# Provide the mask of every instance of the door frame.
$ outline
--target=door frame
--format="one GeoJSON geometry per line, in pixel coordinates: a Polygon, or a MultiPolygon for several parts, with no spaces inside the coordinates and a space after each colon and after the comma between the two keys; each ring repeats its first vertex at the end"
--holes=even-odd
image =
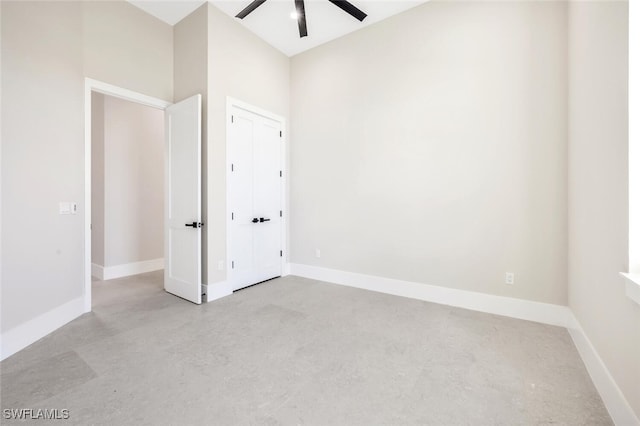
{"type": "Polygon", "coordinates": [[[164,110],[173,103],[104,82],[89,78],[85,78],[84,85],[84,181],[84,238],[84,312],[90,312],[92,308],[91,288],[92,290],[91,269],[91,197],[92,170],[91,165],[92,161],[92,144],[91,135],[92,131],[91,108],[92,91],[99,93],[159,109],[164,110]]]}
{"type": "Polygon", "coordinates": [[[281,226],[281,240],[283,255],[281,258],[281,276],[289,275],[286,268],[287,264],[286,260],[289,256],[288,249],[288,220],[289,214],[288,177],[288,165],[287,161],[288,155],[288,135],[285,118],[269,111],[229,96],[226,97],[226,130],[225,159],[226,171],[225,175],[226,215],[226,277],[229,290],[233,291],[231,284],[231,276],[232,272],[230,254],[231,207],[229,202],[230,186],[231,164],[229,156],[230,148],[229,150],[231,132],[232,108],[235,107],[269,119],[280,123],[282,131],[281,165],[283,174],[281,181],[281,206],[283,212],[281,226]]]}

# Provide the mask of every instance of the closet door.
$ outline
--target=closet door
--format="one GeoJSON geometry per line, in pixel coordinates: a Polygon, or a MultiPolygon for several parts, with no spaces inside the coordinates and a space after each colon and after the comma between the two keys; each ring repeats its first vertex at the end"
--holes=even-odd
{"type": "Polygon", "coordinates": [[[282,275],[282,251],[282,172],[281,163],[282,153],[281,122],[233,106],[227,150],[228,166],[228,209],[230,217],[228,229],[228,252],[229,260],[228,279],[233,291],[282,275]]]}

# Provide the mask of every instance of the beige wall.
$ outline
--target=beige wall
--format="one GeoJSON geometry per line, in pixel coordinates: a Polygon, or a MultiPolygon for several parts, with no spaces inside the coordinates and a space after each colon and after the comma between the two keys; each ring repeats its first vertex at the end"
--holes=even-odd
{"type": "MultiPolygon", "coordinates": [[[[0,239],[2,234],[3,224],[2,218],[3,214],[2,202],[3,186],[2,161],[2,140],[3,136],[2,127],[2,117],[3,119],[2,109],[3,103],[1,73],[3,69],[2,66],[2,51],[0,51],[0,239]]],[[[2,256],[3,245],[1,241],[0,242],[0,310],[4,306],[2,300],[3,276],[2,272],[3,254],[2,256]]],[[[2,33],[2,3],[0,0],[0,36],[2,33]]],[[[0,313],[0,334],[2,331],[2,316],[0,313]]],[[[0,39],[0,50],[1,48],[1,37],[0,39]]]]}
{"type": "MultiPolygon", "coordinates": [[[[104,146],[102,159],[103,175],[103,239],[95,243],[102,246],[104,262],[99,265],[108,267],[162,258],[164,249],[164,111],[109,96],[99,96],[103,103],[102,110],[103,133],[102,138],[104,146]]],[[[92,204],[92,214],[100,205],[92,204]]],[[[91,235],[98,240],[99,236],[95,233],[91,235]]]]}
{"type": "Polygon", "coordinates": [[[171,101],[173,91],[172,28],[125,2],[106,4],[94,2],[19,2],[3,1],[1,33],[2,53],[2,145],[2,333],[83,295],[84,288],[83,265],[84,173],[83,78],[87,76],[171,101]],[[77,201],[79,208],[77,215],[58,215],[59,201],[77,201]]]}
{"type": "Polygon", "coordinates": [[[226,260],[226,125],[226,97],[230,96],[282,116],[288,121],[289,111],[289,59],[284,55],[245,29],[231,18],[213,6],[209,4],[208,41],[209,62],[208,69],[208,113],[207,117],[209,132],[207,153],[208,169],[207,185],[208,211],[208,285],[226,280],[226,272],[217,270],[217,262],[226,260]]]}
{"type": "Polygon", "coordinates": [[[91,152],[92,156],[91,169],[91,254],[91,263],[101,266],[105,266],[105,246],[104,242],[105,232],[105,225],[104,221],[105,213],[105,151],[104,138],[105,134],[104,121],[105,116],[104,105],[104,95],[97,93],[92,93],[91,106],[91,152]]]}
{"type": "Polygon", "coordinates": [[[291,213],[292,262],[556,304],[567,303],[566,270],[567,229],[566,150],[567,66],[566,3],[556,2],[431,2],[292,58],[291,73],[291,213]],[[504,273],[515,272],[515,286],[504,285],[504,273]],[[321,258],[315,258],[315,249],[321,249],[321,258]]]}
{"type": "Polygon", "coordinates": [[[2,333],[56,307],[83,295],[83,149],[82,16],[82,7],[80,2],[8,2],[2,1],[2,76],[2,209],[2,333]],[[77,215],[59,215],[59,201],[77,201],[80,209],[77,215]]]}
{"type": "Polygon", "coordinates": [[[208,84],[208,4],[206,3],[174,26],[174,98],[176,103],[198,93],[202,95],[202,216],[205,225],[202,232],[202,283],[206,283],[208,267],[207,260],[207,236],[209,228],[207,221],[207,171],[208,111],[207,106],[208,84]]]}
{"type": "Polygon", "coordinates": [[[124,1],[84,1],[83,6],[83,52],[85,76],[169,101],[173,101],[173,28],[165,23],[124,1]]]}
{"type": "MultiPolygon", "coordinates": [[[[640,164],[640,120],[635,119],[629,121],[629,163],[637,166],[629,168],[629,266],[629,273],[640,274],[640,167],[636,167],[640,164]]],[[[629,116],[634,117],[640,116],[640,2],[628,2],[629,24],[629,109],[629,116]]]]}
{"type": "Polygon", "coordinates": [[[618,274],[628,268],[628,189],[627,86],[628,71],[627,52],[628,41],[627,2],[571,2],[569,10],[569,82],[569,279],[569,304],[585,332],[638,416],[640,418],[640,307],[624,295],[624,281],[618,274]]]}

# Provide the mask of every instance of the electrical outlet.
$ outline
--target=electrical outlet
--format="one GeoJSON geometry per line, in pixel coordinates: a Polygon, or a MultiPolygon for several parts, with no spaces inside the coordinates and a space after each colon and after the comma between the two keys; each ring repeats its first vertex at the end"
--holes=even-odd
{"type": "Polygon", "coordinates": [[[316,258],[320,258],[321,256],[321,254],[320,249],[316,249],[315,252],[315,254],[316,258]]]}
{"type": "Polygon", "coordinates": [[[505,275],[505,284],[512,285],[516,284],[515,283],[515,274],[511,272],[506,272],[505,275]]]}
{"type": "Polygon", "coordinates": [[[218,270],[222,271],[223,269],[224,271],[224,261],[222,260],[221,259],[218,263],[218,270]]]}

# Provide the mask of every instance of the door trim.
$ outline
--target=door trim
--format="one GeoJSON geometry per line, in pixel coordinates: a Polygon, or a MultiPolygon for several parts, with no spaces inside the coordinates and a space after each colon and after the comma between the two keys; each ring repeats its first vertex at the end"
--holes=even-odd
{"type": "Polygon", "coordinates": [[[287,275],[286,270],[287,260],[289,257],[288,246],[289,248],[288,234],[289,201],[288,158],[288,136],[285,118],[269,111],[237,99],[232,97],[227,96],[226,101],[226,128],[225,161],[226,171],[225,175],[226,179],[225,189],[226,199],[226,267],[226,281],[230,287],[232,270],[231,266],[230,249],[231,209],[229,200],[231,164],[228,156],[231,132],[230,127],[233,107],[245,110],[280,123],[282,131],[281,165],[283,174],[281,182],[281,205],[283,213],[282,217],[281,240],[283,255],[281,258],[281,266],[282,276],[287,275]]]}
{"type": "Polygon", "coordinates": [[[141,104],[163,110],[173,103],[164,100],[146,95],[127,89],[89,78],[84,78],[84,85],[84,203],[85,210],[84,215],[84,284],[83,305],[85,313],[91,311],[91,232],[91,151],[92,147],[91,134],[92,125],[91,122],[91,96],[92,92],[96,92],[141,104]]]}

